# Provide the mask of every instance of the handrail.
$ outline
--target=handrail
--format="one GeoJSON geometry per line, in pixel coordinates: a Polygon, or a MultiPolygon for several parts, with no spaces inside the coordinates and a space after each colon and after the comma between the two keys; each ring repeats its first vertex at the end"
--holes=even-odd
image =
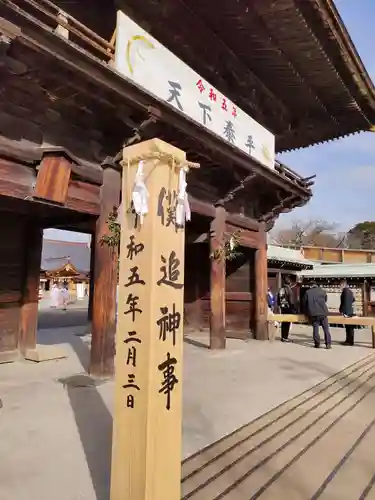
{"type": "MultiPolygon", "coordinates": [[[[327,319],[329,324],[345,325],[362,326],[366,326],[371,328],[372,340],[372,348],[375,348],[375,317],[365,317],[361,316],[345,317],[338,315],[329,315],[327,319]]],[[[284,323],[283,322],[303,324],[309,324],[309,319],[305,315],[301,314],[275,314],[271,313],[273,314],[269,314],[267,319],[269,323],[276,322],[284,323]]]]}
{"type": "Polygon", "coordinates": [[[87,46],[87,45],[101,54],[107,63],[113,59],[115,50],[114,39],[109,42],[83,24],[49,0],[5,0],[5,4],[13,10],[17,10],[29,7],[36,19],[45,23],[38,13],[52,21],[52,28],[58,34],[64,38],[69,39],[69,34],[72,33],[87,46]]]}

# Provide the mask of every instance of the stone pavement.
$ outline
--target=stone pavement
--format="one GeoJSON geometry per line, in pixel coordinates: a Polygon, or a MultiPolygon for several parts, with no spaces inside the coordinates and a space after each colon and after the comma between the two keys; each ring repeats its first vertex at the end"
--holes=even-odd
{"type": "Polygon", "coordinates": [[[62,328],[81,326],[87,325],[88,319],[88,299],[86,298],[79,300],[69,304],[65,312],[62,307],[54,309],[50,307],[51,302],[47,294],[47,296],[39,301],[38,327],[41,329],[62,328]]]}
{"type": "MultiPolygon", "coordinates": [[[[332,351],[311,349],[310,329],[302,326],[293,328],[294,344],[228,341],[228,350],[212,353],[205,346],[207,338],[196,336],[186,338],[185,346],[183,444],[183,498],[213,500],[224,499],[323,499],[358,500],[375,498],[373,489],[360,497],[375,472],[375,463],[372,458],[375,444],[372,424],[374,403],[373,381],[375,358],[370,347],[370,332],[362,331],[357,336],[360,345],[351,349],[335,345],[332,351]],[[358,364],[335,376],[337,372],[354,363],[358,364]],[[285,405],[263,415],[286,401],[285,405]]],[[[82,375],[87,366],[89,338],[73,335],[84,332],[84,327],[72,329],[41,330],[38,340],[46,344],[61,343],[69,354],[68,359],[37,364],[22,362],[0,366],[0,396],[4,405],[0,410],[0,500],[108,500],[111,441],[111,421],[113,381],[93,381],[82,375]]],[[[334,331],[334,338],[341,341],[343,334],[339,329],[334,331]]]]}
{"type": "Polygon", "coordinates": [[[269,500],[280,499],[291,500],[322,499],[353,500],[375,498],[375,463],[374,459],[375,437],[375,353],[295,398],[290,400],[271,412],[243,427],[185,461],[183,465],[182,495],[184,500],[228,499],[235,500],[269,500]]]}

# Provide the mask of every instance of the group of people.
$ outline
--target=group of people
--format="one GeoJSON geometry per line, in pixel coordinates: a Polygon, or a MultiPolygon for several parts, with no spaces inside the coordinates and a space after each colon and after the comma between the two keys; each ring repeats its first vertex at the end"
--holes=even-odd
{"type": "MultiPolygon", "coordinates": [[[[292,314],[303,313],[308,317],[313,329],[313,339],[315,348],[319,348],[321,342],[319,330],[322,326],[324,337],[324,341],[327,349],[331,349],[332,342],[328,320],[327,293],[315,282],[311,282],[309,288],[301,295],[295,284],[292,284],[290,279],[286,277],[283,285],[278,292],[276,298],[269,289],[268,293],[268,306],[271,311],[275,311],[276,307],[280,310],[281,314],[292,314]]],[[[354,306],[355,298],[345,279],[341,283],[340,313],[345,317],[354,317],[354,306]]],[[[354,325],[346,325],[346,338],[342,345],[354,346],[354,325]]],[[[289,336],[291,324],[284,321],[281,325],[281,342],[290,342],[289,336]]]]}
{"type": "Polygon", "coordinates": [[[67,287],[62,284],[58,284],[54,283],[52,286],[51,293],[51,308],[63,307],[61,308],[66,311],[67,310],[67,306],[69,302],[69,292],[67,288],[67,287]]]}

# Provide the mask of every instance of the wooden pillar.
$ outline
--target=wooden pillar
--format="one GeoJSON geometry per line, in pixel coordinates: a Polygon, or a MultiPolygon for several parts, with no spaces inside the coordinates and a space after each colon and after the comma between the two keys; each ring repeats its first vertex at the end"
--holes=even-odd
{"type": "Polygon", "coordinates": [[[91,235],[90,252],[90,273],[89,290],[88,313],[88,321],[90,322],[92,321],[93,311],[94,287],[95,281],[94,277],[95,271],[95,265],[94,267],[95,261],[95,233],[91,235]]]}
{"type": "Polygon", "coordinates": [[[268,281],[267,274],[267,242],[266,238],[267,234],[263,223],[259,231],[259,246],[255,252],[255,306],[254,310],[255,318],[254,324],[255,328],[255,338],[258,340],[268,340],[268,330],[267,315],[268,311],[267,296],[268,281]]]}
{"type": "Polygon", "coordinates": [[[276,295],[276,305],[275,310],[278,314],[280,311],[280,309],[277,303],[277,299],[278,293],[282,286],[282,274],[280,270],[279,270],[276,275],[276,288],[277,286],[276,295]]]}
{"type": "MultiPolygon", "coordinates": [[[[196,329],[201,330],[203,329],[203,315],[202,310],[201,287],[201,276],[199,273],[199,268],[195,263],[194,268],[195,268],[194,277],[195,281],[194,292],[194,302],[191,313],[192,317],[192,323],[196,329]]],[[[199,260],[195,261],[199,263],[199,260]]]]}
{"type": "Polygon", "coordinates": [[[101,189],[101,210],[96,227],[95,235],[94,287],[93,299],[91,355],[89,371],[94,376],[113,376],[114,366],[116,319],[116,297],[118,261],[118,249],[101,243],[102,237],[108,233],[108,227],[107,223],[109,214],[120,205],[121,175],[120,168],[104,165],[103,170],[103,183],[101,189]]]}
{"type": "Polygon", "coordinates": [[[182,392],[184,252],[184,228],[176,226],[175,216],[176,200],[172,193],[178,188],[179,170],[186,165],[185,153],[156,138],[124,149],[125,166],[123,183],[118,324],[116,338],[116,364],[111,486],[110,500],[179,500],[181,495],[182,392]],[[139,218],[130,212],[130,192],[126,193],[127,185],[132,187],[140,158],[144,161],[144,177],[148,192],[148,212],[141,225],[139,218]]]}
{"type": "Polygon", "coordinates": [[[364,280],[362,287],[363,308],[363,316],[368,316],[369,310],[369,286],[367,280],[364,280]]]}
{"type": "Polygon", "coordinates": [[[216,206],[216,217],[212,220],[210,230],[210,261],[211,265],[210,274],[210,349],[225,349],[226,345],[226,337],[225,333],[226,319],[225,303],[226,287],[226,262],[225,255],[220,253],[225,242],[226,214],[226,209],[222,206],[216,206]]]}
{"type": "Polygon", "coordinates": [[[202,267],[196,264],[200,261],[202,255],[199,244],[185,245],[185,294],[184,296],[185,324],[195,330],[201,330],[203,321],[202,314],[201,287],[202,274],[202,267]]]}
{"type": "Polygon", "coordinates": [[[282,274],[280,270],[276,273],[276,282],[277,292],[281,289],[282,285],[282,274]]]}
{"type": "Polygon", "coordinates": [[[36,338],[38,318],[39,286],[42,248],[43,242],[43,229],[31,220],[27,225],[24,249],[26,253],[25,258],[24,280],[22,293],[18,345],[20,352],[25,356],[28,350],[32,350],[36,348],[36,338]]]}

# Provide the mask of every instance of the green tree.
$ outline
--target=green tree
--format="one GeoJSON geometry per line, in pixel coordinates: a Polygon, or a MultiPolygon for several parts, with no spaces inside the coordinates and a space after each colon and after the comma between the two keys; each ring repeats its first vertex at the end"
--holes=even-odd
{"type": "Polygon", "coordinates": [[[349,248],[370,249],[375,249],[375,221],[366,221],[358,223],[353,227],[349,230],[347,234],[347,243],[349,248]]]}

